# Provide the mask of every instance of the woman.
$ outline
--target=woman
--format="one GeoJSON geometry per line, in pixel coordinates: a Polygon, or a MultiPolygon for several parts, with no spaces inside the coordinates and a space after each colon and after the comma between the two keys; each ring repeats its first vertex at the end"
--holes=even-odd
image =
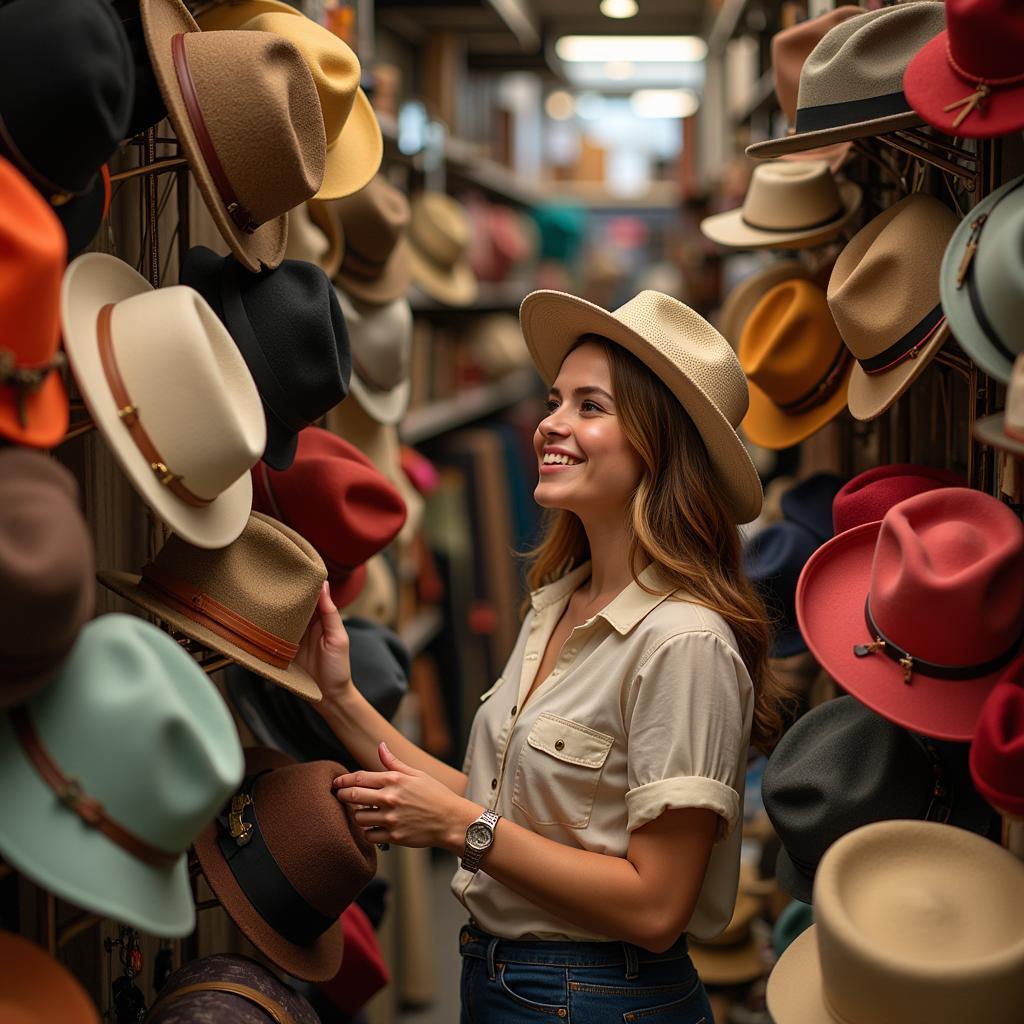
{"type": "Polygon", "coordinates": [[[550,390],[547,413],[534,435],[540,475],[534,498],[552,513],[549,527],[530,566],[531,606],[503,675],[481,700],[462,773],[424,753],[376,714],[350,683],[345,632],[325,590],[300,656],[324,691],[322,715],[366,769],[336,779],[337,794],[376,843],[445,847],[462,858],[451,887],[472,917],[461,933],[463,1021],[499,1024],[548,1017],[588,1022],[631,1020],[693,1024],[712,1018],[706,995],[687,954],[686,933],[709,939],[727,926],[737,891],[743,786],[749,741],[770,747],[780,729],[779,698],[767,670],[768,629],[764,609],[741,571],[737,522],[752,519],[761,507],[760,482],[734,430],[747,408],[746,382],[728,343],[696,313],[668,296],[645,291],[613,313],[561,292],[537,292],[526,298],[520,315],[527,344],[550,390]]]}

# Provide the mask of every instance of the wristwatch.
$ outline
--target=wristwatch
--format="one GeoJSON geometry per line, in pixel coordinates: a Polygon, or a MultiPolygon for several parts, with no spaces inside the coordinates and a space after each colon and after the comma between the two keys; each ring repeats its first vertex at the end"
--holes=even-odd
{"type": "Polygon", "coordinates": [[[483,856],[493,843],[496,824],[501,816],[490,810],[486,810],[469,825],[466,832],[465,845],[461,860],[461,867],[468,872],[475,873],[478,869],[483,856]]]}

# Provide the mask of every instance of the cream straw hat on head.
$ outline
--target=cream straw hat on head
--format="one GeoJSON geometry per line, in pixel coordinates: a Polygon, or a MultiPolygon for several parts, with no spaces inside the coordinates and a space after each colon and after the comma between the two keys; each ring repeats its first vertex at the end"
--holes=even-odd
{"type": "Polygon", "coordinates": [[[736,523],[753,521],[762,507],[762,490],[758,474],[736,431],[748,408],[747,381],[730,344],[700,315],[681,302],[659,292],[645,290],[611,313],[585,300],[565,293],[541,290],[526,296],[519,311],[525,341],[546,386],[555,380],[565,356],[584,334],[598,334],[625,348],[657,375],[680,401],[704,440],[712,466],[736,523]]]}

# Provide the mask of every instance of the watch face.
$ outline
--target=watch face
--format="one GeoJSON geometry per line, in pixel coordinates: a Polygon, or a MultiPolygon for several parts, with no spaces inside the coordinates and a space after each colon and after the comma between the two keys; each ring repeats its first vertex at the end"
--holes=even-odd
{"type": "Polygon", "coordinates": [[[488,847],[492,840],[492,830],[482,823],[474,823],[467,831],[466,841],[469,846],[475,849],[484,849],[488,847]]]}

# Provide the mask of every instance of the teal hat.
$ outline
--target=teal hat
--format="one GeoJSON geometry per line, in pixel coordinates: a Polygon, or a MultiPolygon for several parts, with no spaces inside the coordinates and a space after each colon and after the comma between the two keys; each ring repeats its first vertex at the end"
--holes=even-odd
{"type": "Polygon", "coordinates": [[[87,624],[51,685],[23,707],[0,716],[0,854],[17,870],[47,890],[86,909],[162,937],[184,937],[196,923],[185,853],[241,782],[244,764],[240,744],[230,713],[214,686],[195,662],[174,640],[141,618],[111,613],[87,624]]]}
{"type": "Polygon", "coordinates": [[[780,957],[793,941],[813,923],[813,906],[795,899],[790,901],[777,917],[772,930],[772,942],[775,954],[780,957]]]}

